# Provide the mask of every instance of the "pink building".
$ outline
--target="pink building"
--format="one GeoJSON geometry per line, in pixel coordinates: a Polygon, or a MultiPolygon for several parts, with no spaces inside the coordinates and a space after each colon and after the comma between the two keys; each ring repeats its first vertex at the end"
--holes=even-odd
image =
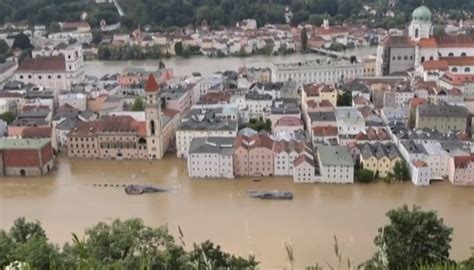
{"type": "Polygon", "coordinates": [[[270,176],[274,175],[273,143],[275,142],[273,140],[267,133],[261,132],[254,135],[248,136],[241,134],[238,135],[236,139],[233,159],[234,173],[237,176],[270,176]]]}
{"type": "Polygon", "coordinates": [[[131,70],[130,68],[122,71],[118,78],[118,83],[123,87],[130,87],[134,85],[138,85],[144,82],[146,82],[150,74],[153,74],[158,84],[165,82],[173,78],[173,69],[159,69],[154,72],[150,72],[140,68],[136,69],[132,68],[131,70]]]}
{"type": "Polygon", "coordinates": [[[451,162],[449,172],[449,179],[453,185],[474,185],[474,155],[469,156],[464,156],[454,157],[451,162]]]}

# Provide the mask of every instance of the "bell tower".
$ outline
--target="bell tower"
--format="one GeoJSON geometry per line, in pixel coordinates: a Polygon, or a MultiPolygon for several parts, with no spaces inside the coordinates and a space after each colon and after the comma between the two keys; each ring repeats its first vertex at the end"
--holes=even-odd
{"type": "Polygon", "coordinates": [[[153,74],[150,74],[145,86],[145,92],[146,96],[145,101],[145,111],[147,142],[147,147],[148,159],[160,159],[164,156],[163,143],[162,133],[161,118],[161,109],[159,95],[159,86],[153,74]]]}

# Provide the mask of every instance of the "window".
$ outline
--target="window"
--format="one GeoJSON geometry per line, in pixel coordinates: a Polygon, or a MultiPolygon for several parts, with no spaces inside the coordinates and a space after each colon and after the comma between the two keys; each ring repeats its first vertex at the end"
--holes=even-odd
{"type": "Polygon", "coordinates": [[[419,29],[417,29],[419,28],[415,29],[415,38],[418,38],[419,36],[419,29]]]}
{"type": "Polygon", "coordinates": [[[466,67],[464,71],[467,73],[471,71],[469,67],[466,67]]]}
{"type": "Polygon", "coordinates": [[[57,75],[57,78],[60,79],[61,79],[61,75],[57,75]]]}
{"type": "Polygon", "coordinates": [[[459,70],[455,67],[453,67],[451,71],[454,73],[455,73],[459,70]]]}

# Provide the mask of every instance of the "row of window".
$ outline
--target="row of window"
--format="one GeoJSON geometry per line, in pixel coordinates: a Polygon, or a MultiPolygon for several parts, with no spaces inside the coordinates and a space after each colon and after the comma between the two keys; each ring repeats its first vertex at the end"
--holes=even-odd
{"type": "MultiPolygon", "coordinates": [[[[414,56],[410,56],[404,55],[406,56],[401,57],[403,56],[393,56],[392,59],[394,61],[396,60],[401,61],[403,59],[405,61],[409,60],[407,59],[413,60],[414,58],[414,56]]],[[[422,62],[424,61],[423,59],[422,62]]]]}
{"type": "MultiPolygon", "coordinates": [[[[25,77],[24,75],[20,75],[19,77],[20,79],[24,79],[25,77]]],[[[39,76],[36,78],[41,79],[43,78],[42,75],[37,75],[39,76]]],[[[52,75],[48,75],[47,77],[48,79],[52,79],[52,75]]],[[[28,77],[27,75],[28,79],[32,79],[32,75],[28,75],[28,77]]],[[[57,75],[57,79],[61,79],[61,75],[57,75]]]]}

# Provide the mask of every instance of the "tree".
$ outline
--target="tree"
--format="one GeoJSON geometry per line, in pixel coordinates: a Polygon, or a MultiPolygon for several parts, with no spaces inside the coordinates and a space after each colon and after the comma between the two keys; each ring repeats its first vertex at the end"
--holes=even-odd
{"type": "Polygon", "coordinates": [[[6,122],[8,123],[6,124],[11,124],[16,118],[16,114],[13,112],[7,111],[9,112],[6,112],[2,114],[0,114],[0,119],[6,122]]]}
{"type": "Polygon", "coordinates": [[[10,50],[9,46],[5,40],[3,39],[1,39],[0,42],[0,54],[5,55],[9,54],[10,50]]]}
{"type": "Polygon", "coordinates": [[[102,41],[103,37],[103,35],[101,31],[99,30],[93,30],[92,33],[92,42],[97,45],[102,41]]]}
{"type": "Polygon", "coordinates": [[[433,35],[436,37],[440,37],[445,35],[446,34],[444,26],[435,26],[433,29],[433,35]]]}
{"type": "Polygon", "coordinates": [[[15,36],[14,41],[12,47],[14,49],[28,50],[33,48],[33,47],[28,36],[22,32],[22,33],[19,34],[15,36]]]}
{"type": "Polygon", "coordinates": [[[272,130],[272,123],[270,119],[266,119],[265,122],[265,129],[269,132],[273,131],[272,130]]]}
{"type": "Polygon", "coordinates": [[[54,22],[51,22],[48,29],[49,33],[53,33],[60,32],[60,26],[58,22],[52,21],[54,22]]]}
{"type": "Polygon", "coordinates": [[[303,28],[301,32],[301,43],[302,49],[303,51],[307,51],[307,49],[308,37],[306,28],[303,28]]]}
{"type": "Polygon", "coordinates": [[[183,50],[184,50],[182,42],[176,42],[174,46],[175,53],[180,56],[184,55],[183,54],[183,50]]]}
{"type": "Polygon", "coordinates": [[[391,223],[379,229],[378,234],[374,241],[379,250],[371,262],[380,265],[387,265],[389,269],[416,269],[419,264],[434,264],[438,263],[449,262],[449,256],[450,244],[452,237],[453,229],[444,225],[443,219],[438,217],[435,211],[422,211],[418,206],[413,206],[411,210],[405,205],[400,208],[391,210],[386,214],[391,223]],[[385,262],[377,258],[385,258],[385,262]]]}
{"type": "Polygon", "coordinates": [[[322,25],[324,20],[324,16],[322,15],[317,14],[313,14],[309,16],[309,23],[315,26],[320,26],[322,25]]]}
{"type": "Polygon", "coordinates": [[[131,111],[144,111],[144,103],[142,98],[140,97],[136,97],[131,107],[131,111]]]}
{"type": "Polygon", "coordinates": [[[352,95],[350,91],[344,91],[343,94],[338,96],[337,105],[338,106],[352,106],[352,95]]]}
{"type": "Polygon", "coordinates": [[[394,166],[393,171],[393,175],[397,180],[402,181],[408,180],[410,179],[410,175],[408,170],[407,165],[405,161],[397,161],[394,166]]]}
{"type": "Polygon", "coordinates": [[[166,67],[164,62],[160,60],[159,63],[159,68],[161,69],[165,69],[166,67]]]}
{"type": "Polygon", "coordinates": [[[361,182],[362,183],[368,183],[374,180],[374,174],[371,170],[365,169],[359,169],[356,173],[356,177],[357,181],[361,182]]]}
{"type": "Polygon", "coordinates": [[[38,221],[34,222],[26,222],[25,218],[18,218],[14,223],[10,230],[9,234],[15,244],[21,244],[25,243],[35,236],[46,238],[45,232],[38,221]]]}

